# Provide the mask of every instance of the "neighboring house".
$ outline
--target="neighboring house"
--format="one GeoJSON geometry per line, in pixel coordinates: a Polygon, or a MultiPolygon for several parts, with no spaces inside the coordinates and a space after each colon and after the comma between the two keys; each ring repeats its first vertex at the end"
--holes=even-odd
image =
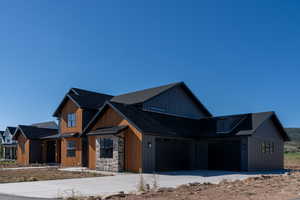
{"type": "MultiPolygon", "coordinates": [[[[150,172],[156,171],[201,169],[218,170],[267,170],[283,168],[283,143],[289,139],[279,120],[274,112],[254,113],[216,117],[211,114],[184,83],[180,82],[116,96],[98,93],[75,88],[70,89],[54,113],[60,123],[58,133],[54,133],[44,137],[38,136],[40,141],[50,140],[57,144],[52,146],[56,156],[55,161],[59,163],[64,167],[71,166],[87,166],[92,169],[111,171],[150,172]]],[[[24,138],[30,139],[25,133],[24,138]]],[[[42,153],[48,155],[44,149],[42,153]]],[[[47,158],[41,161],[46,162],[47,158]]]]}
{"type": "Polygon", "coordinates": [[[60,155],[56,153],[56,148],[60,146],[60,142],[55,138],[58,133],[58,128],[55,122],[44,122],[46,123],[41,123],[29,125],[19,125],[16,130],[13,139],[17,140],[18,144],[17,153],[17,162],[20,164],[27,165],[31,163],[60,163],[60,155]]]}
{"type": "Polygon", "coordinates": [[[7,127],[4,132],[2,136],[3,144],[2,142],[3,150],[3,158],[9,160],[15,160],[16,158],[17,143],[14,139],[13,141],[13,134],[15,133],[16,127],[7,127]]]}
{"type": "Polygon", "coordinates": [[[0,159],[3,159],[4,158],[3,151],[4,147],[3,146],[3,137],[4,131],[0,131],[0,159]]]}

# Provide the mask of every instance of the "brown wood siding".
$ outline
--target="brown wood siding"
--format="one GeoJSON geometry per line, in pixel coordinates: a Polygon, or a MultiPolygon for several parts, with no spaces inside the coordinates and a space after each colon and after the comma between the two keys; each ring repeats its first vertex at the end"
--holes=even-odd
{"type": "MultiPolygon", "coordinates": [[[[125,142],[125,171],[138,172],[142,169],[142,134],[125,119],[115,111],[111,108],[108,108],[102,116],[92,128],[93,131],[101,127],[113,126],[122,125],[127,125],[129,128],[125,132],[124,136],[125,142]]],[[[95,145],[95,137],[89,136],[89,166],[93,167],[97,164],[94,163],[96,158],[95,145]]]]}
{"type": "Polygon", "coordinates": [[[23,165],[27,165],[29,164],[30,142],[29,140],[25,138],[21,133],[17,139],[18,143],[17,150],[17,163],[23,165]],[[21,147],[22,144],[24,144],[24,152],[22,152],[21,147]]]}
{"type": "Polygon", "coordinates": [[[88,143],[89,145],[88,150],[88,154],[89,158],[88,167],[91,169],[96,169],[96,137],[94,136],[89,136],[88,139],[88,143]]]}
{"type": "Polygon", "coordinates": [[[83,121],[82,117],[83,115],[83,111],[80,107],[79,109],[78,106],[70,100],[69,99],[63,108],[61,113],[60,130],[62,134],[67,133],[77,133],[75,132],[81,133],[83,128],[82,123],[83,125],[83,121]],[[68,113],[75,113],[76,117],[76,126],[71,128],[67,126],[68,124],[68,117],[67,119],[68,113]]]}
{"type": "Polygon", "coordinates": [[[61,141],[61,166],[63,167],[80,166],[81,166],[81,160],[82,155],[81,153],[82,149],[81,138],[63,138],[61,141]],[[76,153],[75,157],[67,157],[67,142],[69,141],[72,140],[76,141],[76,153]]]}

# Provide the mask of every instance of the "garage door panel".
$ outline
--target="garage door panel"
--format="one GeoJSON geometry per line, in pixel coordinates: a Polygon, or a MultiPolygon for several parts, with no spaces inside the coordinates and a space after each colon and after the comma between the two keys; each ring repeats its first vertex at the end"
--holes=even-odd
{"type": "Polygon", "coordinates": [[[179,170],[185,170],[190,168],[189,163],[189,146],[188,142],[179,140],[161,139],[156,139],[156,157],[155,155],[156,161],[156,170],[158,171],[179,170]]]}

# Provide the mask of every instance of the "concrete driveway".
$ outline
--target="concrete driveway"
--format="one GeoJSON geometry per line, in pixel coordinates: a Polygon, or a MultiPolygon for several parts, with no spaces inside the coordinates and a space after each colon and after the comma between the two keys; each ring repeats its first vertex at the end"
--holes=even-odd
{"type": "MultiPolygon", "coordinates": [[[[126,193],[136,192],[140,181],[140,175],[138,174],[121,173],[114,176],[101,177],[74,179],[56,180],[46,181],[28,182],[16,183],[0,184],[0,194],[14,195],[27,197],[44,198],[58,198],[75,195],[84,196],[97,196],[95,195],[103,196],[118,193],[122,191],[126,193]]],[[[153,185],[155,179],[159,187],[176,187],[183,184],[194,183],[196,182],[201,183],[218,183],[225,179],[229,181],[247,179],[245,178],[256,176],[263,174],[280,174],[284,173],[283,171],[255,173],[246,173],[218,171],[187,171],[183,172],[163,173],[158,175],[148,174],[143,174],[143,177],[146,184],[153,185]]]]}

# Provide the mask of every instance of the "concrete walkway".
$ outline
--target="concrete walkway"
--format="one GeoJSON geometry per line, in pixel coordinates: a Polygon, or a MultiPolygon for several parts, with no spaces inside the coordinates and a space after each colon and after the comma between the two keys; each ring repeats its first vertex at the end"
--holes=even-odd
{"type": "MultiPolygon", "coordinates": [[[[74,179],[56,180],[46,181],[28,182],[16,183],[0,184],[0,193],[10,195],[41,198],[57,198],[76,195],[77,196],[104,196],[121,192],[122,191],[126,193],[136,192],[140,181],[140,174],[129,174],[125,173],[123,174],[118,174],[114,176],[101,177],[74,179]]],[[[153,185],[155,179],[159,187],[176,187],[183,184],[194,183],[196,182],[201,183],[218,183],[225,179],[229,181],[247,179],[245,178],[256,176],[263,174],[281,174],[285,172],[281,171],[278,171],[270,173],[266,172],[258,173],[239,173],[220,171],[188,171],[184,172],[163,173],[158,175],[144,174],[143,177],[146,184],[153,185]]]]}

